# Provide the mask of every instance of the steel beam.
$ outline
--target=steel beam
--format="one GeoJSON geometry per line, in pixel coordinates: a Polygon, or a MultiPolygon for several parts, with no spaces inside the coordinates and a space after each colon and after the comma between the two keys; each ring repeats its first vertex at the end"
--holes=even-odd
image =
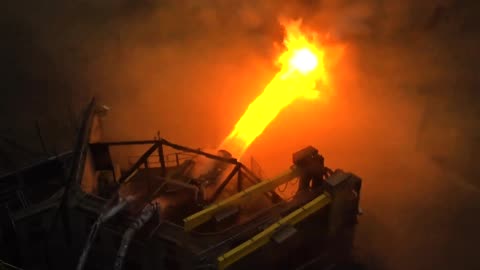
{"type": "Polygon", "coordinates": [[[133,141],[122,141],[104,142],[92,143],[92,145],[98,144],[101,145],[117,146],[128,145],[134,145],[149,144],[153,144],[158,142],[158,140],[137,140],[133,141]]]}
{"type": "Polygon", "coordinates": [[[73,152],[71,165],[68,176],[67,175],[65,186],[61,200],[47,234],[50,236],[55,229],[59,218],[61,217],[65,228],[65,238],[67,243],[71,244],[72,241],[71,236],[71,230],[69,212],[72,202],[72,195],[75,191],[75,186],[78,186],[83,176],[86,157],[87,155],[88,142],[92,126],[93,119],[95,112],[94,110],[96,105],[94,97],[89,104],[83,116],[82,122],[76,138],[76,140],[73,152]]]}
{"type": "Polygon", "coordinates": [[[239,192],[242,190],[243,182],[242,184],[243,178],[243,174],[241,170],[239,170],[237,176],[237,192],[239,192]]]}
{"type": "Polygon", "coordinates": [[[239,163],[235,158],[226,158],[222,157],[199,150],[194,149],[176,144],[170,142],[163,139],[161,141],[163,144],[180,151],[190,152],[195,154],[202,155],[215,160],[221,161],[232,164],[236,164],[235,165],[239,163]]]}
{"type": "Polygon", "coordinates": [[[164,177],[166,176],[166,169],[165,158],[163,149],[163,145],[160,140],[158,148],[159,161],[161,169],[161,176],[164,177]]]}
{"type": "Polygon", "coordinates": [[[229,174],[217,189],[210,199],[210,202],[213,202],[217,200],[221,193],[225,188],[231,180],[240,169],[240,165],[238,163],[232,170],[229,174]]]}
{"type": "Polygon", "coordinates": [[[261,182],[262,180],[256,175],[248,168],[243,164],[241,162],[241,167],[246,173],[248,175],[257,183],[261,182]]]}
{"type": "Polygon", "coordinates": [[[157,142],[153,142],[155,143],[140,157],[137,161],[127,172],[127,173],[118,180],[118,183],[121,184],[127,180],[132,174],[136,172],[139,167],[145,162],[146,162],[148,158],[158,147],[159,146],[157,142]]]}
{"type": "Polygon", "coordinates": [[[195,153],[195,154],[202,155],[215,160],[221,161],[235,165],[239,163],[235,158],[225,158],[199,150],[172,143],[164,139],[158,140],[148,140],[126,141],[118,141],[106,142],[92,143],[95,144],[100,144],[112,146],[130,145],[145,144],[149,144],[160,143],[180,151],[195,153]]]}

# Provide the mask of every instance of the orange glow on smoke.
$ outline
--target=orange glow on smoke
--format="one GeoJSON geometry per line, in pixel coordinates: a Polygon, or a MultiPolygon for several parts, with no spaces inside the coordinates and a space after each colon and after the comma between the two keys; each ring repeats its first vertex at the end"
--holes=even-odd
{"type": "Polygon", "coordinates": [[[285,50],[279,57],[277,61],[281,69],[270,82],[259,96],[250,104],[245,112],[236,124],[233,130],[223,142],[220,148],[228,151],[235,157],[240,158],[251,144],[266,128],[277,116],[282,110],[296,100],[301,98],[312,99],[318,99],[322,93],[317,88],[325,89],[329,87],[329,77],[326,69],[324,60],[325,56],[325,49],[315,42],[312,37],[301,31],[300,26],[300,22],[289,22],[284,25],[286,36],[284,40],[285,50]]]}

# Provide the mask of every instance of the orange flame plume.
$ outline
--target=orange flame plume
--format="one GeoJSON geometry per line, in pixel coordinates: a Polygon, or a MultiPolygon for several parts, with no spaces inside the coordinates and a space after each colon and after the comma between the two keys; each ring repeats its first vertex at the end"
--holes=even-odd
{"type": "Polygon", "coordinates": [[[329,80],[324,61],[325,50],[317,45],[303,33],[300,28],[300,21],[284,23],[286,34],[284,42],[286,50],[278,57],[278,63],[281,69],[265,88],[263,92],[250,104],[243,115],[236,124],[233,130],[219,147],[228,151],[235,157],[240,158],[251,144],[266,128],[276,117],[282,110],[297,99],[301,98],[314,99],[319,97],[320,93],[317,89],[317,83],[321,84],[324,88],[329,86],[329,80]]]}

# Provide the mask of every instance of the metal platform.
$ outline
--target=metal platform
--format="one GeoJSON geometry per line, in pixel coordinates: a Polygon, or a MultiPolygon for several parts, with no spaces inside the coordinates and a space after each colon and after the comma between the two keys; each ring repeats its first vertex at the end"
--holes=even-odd
{"type": "MultiPolygon", "coordinates": [[[[342,237],[351,233],[356,219],[362,180],[353,174],[339,170],[333,171],[324,166],[324,158],[311,146],[294,153],[292,157],[294,165],[283,174],[271,179],[262,179],[243,164],[225,152],[210,153],[173,143],[159,137],[152,140],[103,142],[98,140],[97,128],[91,126],[99,123],[93,101],[87,109],[75,148],[72,152],[67,167],[62,167],[54,174],[57,179],[56,186],[46,195],[26,198],[29,203],[21,203],[18,197],[8,193],[9,205],[2,213],[2,234],[10,237],[3,237],[2,246],[12,246],[7,250],[0,250],[1,258],[25,269],[112,269],[180,269],[244,269],[250,267],[278,267],[299,265],[323,252],[347,255],[352,237],[342,237]],[[133,160],[129,154],[129,167],[118,168],[114,161],[118,159],[112,154],[111,147],[132,147],[143,146],[144,151],[133,160]],[[277,186],[296,181],[296,191],[291,198],[279,196],[277,186]],[[206,159],[213,164],[209,171],[200,175],[193,173],[200,159],[206,159]],[[293,249],[302,250],[303,254],[287,255],[293,249]],[[264,254],[278,254],[273,257],[264,254]]],[[[31,169],[35,171],[52,171],[48,162],[31,169]]],[[[39,183],[28,181],[20,191],[32,190],[39,183]]]]}

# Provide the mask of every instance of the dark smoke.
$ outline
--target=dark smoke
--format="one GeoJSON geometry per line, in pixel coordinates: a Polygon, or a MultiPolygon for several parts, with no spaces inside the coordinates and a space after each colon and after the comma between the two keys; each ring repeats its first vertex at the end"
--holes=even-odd
{"type": "Polygon", "coordinates": [[[479,269],[480,265],[476,257],[480,219],[474,215],[480,210],[477,152],[480,148],[478,53],[480,43],[477,1],[350,0],[248,1],[143,0],[91,1],[8,1],[2,4],[0,53],[2,80],[0,146],[0,167],[4,170],[19,167],[44,155],[35,126],[37,119],[48,152],[59,152],[70,148],[80,110],[92,95],[112,108],[106,120],[107,139],[133,139],[152,138],[158,130],[165,138],[195,147],[216,147],[228,133],[247,106],[261,91],[275,73],[274,59],[278,52],[274,44],[282,41],[282,31],[277,22],[280,17],[302,18],[305,26],[320,33],[329,32],[337,41],[348,45],[340,65],[333,72],[336,86],[335,95],[326,105],[304,100],[297,102],[284,111],[252,146],[248,154],[254,155],[269,176],[289,167],[292,152],[312,143],[325,155],[327,165],[353,171],[364,179],[363,205],[365,213],[360,222],[356,244],[359,260],[372,269],[376,266],[392,269],[479,269]]]}

